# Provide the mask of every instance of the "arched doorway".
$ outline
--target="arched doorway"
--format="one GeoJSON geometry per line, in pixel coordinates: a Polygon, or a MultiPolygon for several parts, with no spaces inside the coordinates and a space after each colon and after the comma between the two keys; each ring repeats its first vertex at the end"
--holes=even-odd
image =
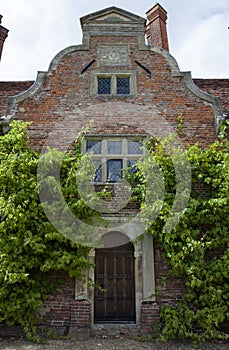
{"type": "Polygon", "coordinates": [[[109,246],[109,248],[95,249],[95,283],[103,288],[104,290],[95,289],[94,293],[94,322],[135,322],[135,277],[134,246],[124,235],[119,232],[113,232],[106,235],[104,242],[104,247],[109,246]]]}

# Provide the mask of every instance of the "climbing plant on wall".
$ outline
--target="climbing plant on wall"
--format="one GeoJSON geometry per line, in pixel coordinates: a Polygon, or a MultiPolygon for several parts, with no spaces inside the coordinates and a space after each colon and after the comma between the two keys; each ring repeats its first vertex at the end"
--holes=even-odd
{"type": "Polygon", "coordinates": [[[229,140],[221,139],[203,150],[197,145],[188,147],[185,153],[190,165],[192,182],[190,196],[187,207],[183,211],[178,224],[169,231],[164,229],[172,208],[176,195],[176,174],[171,157],[171,150],[165,147],[167,142],[150,141],[150,156],[138,164],[139,171],[131,176],[131,181],[135,182],[134,195],[141,201],[141,216],[148,230],[159,244],[169,265],[171,275],[182,277],[186,290],[182,301],[175,305],[164,305],[160,311],[161,316],[160,339],[165,340],[178,337],[190,338],[196,341],[204,341],[210,339],[223,339],[228,337],[223,329],[223,324],[228,320],[229,312],[229,249],[228,245],[229,229],[229,140]],[[164,184],[163,202],[156,218],[150,213],[155,213],[155,202],[148,201],[146,206],[147,188],[145,175],[152,166],[152,159],[159,165],[164,184]]]}
{"type": "MultiPolygon", "coordinates": [[[[64,270],[71,276],[82,277],[82,270],[90,266],[87,256],[89,248],[76,243],[56,230],[46,217],[39,196],[37,176],[37,169],[39,154],[31,149],[27,131],[27,123],[14,121],[10,131],[7,135],[0,137],[0,244],[0,321],[5,321],[10,325],[18,323],[22,325],[28,338],[39,340],[36,334],[36,323],[38,315],[37,311],[48,295],[55,288],[55,284],[50,277],[50,273],[64,270]]],[[[79,147],[73,152],[66,152],[63,159],[60,176],[62,192],[69,207],[75,216],[89,222],[95,216],[95,212],[84,204],[77,191],[75,174],[80,161],[79,147]]],[[[55,165],[55,157],[51,157],[43,179],[53,185],[53,193],[57,190],[52,174],[55,165]]],[[[54,151],[57,157],[62,152],[54,151]]]]}

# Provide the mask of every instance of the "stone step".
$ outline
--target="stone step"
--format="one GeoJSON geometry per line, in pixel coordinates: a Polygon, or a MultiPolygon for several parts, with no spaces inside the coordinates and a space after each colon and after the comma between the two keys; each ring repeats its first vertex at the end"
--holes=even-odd
{"type": "Polygon", "coordinates": [[[139,326],[135,324],[121,323],[98,323],[93,325],[91,329],[91,333],[93,336],[104,337],[118,337],[124,335],[132,335],[136,336],[140,334],[140,328],[139,326]]]}

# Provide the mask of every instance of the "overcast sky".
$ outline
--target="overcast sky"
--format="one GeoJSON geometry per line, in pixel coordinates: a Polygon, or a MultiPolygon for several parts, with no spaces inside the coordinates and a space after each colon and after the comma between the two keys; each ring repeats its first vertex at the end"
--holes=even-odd
{"type": "MultiPolygon", "coordinates": [[[[79,18],[88,14],[112,6],[116,6],[134,13],[145,18],[145,13],[158,1],[146,0],[134,0],[130,1],[124,0],[81,0],[0,0],[0,13],[3,17],[1,25],[9,29],[9,34],[5,42],[0,68],[0,81],[23,80],[36,80],[37,71],[47,71],[50,62],[59,51],[71,45],[81,44],[82,38],[79,18]]],[[[171,53],[177,61],[181,71],[191,71],[193,78],[229,78],[229,0],[162,0],[158,2],[166,9],[168,15],[167,28],[171,53]]]]}

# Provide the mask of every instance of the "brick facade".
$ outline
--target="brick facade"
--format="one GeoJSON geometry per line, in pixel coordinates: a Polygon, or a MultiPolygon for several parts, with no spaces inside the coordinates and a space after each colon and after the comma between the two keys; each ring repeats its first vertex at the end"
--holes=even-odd
{"type": "MultiPolygon", "coordinates": [[[[1,114],[10,114],[11,118],[32,122],[29,131],[33,147],[40,152],[43,147],[50,146],[64,150],[71,146],[80,130],[88,126],[88,135],[109,136],[113,135],[124,136],[164,136],[177,131],[178,117],[182,116],[184,123],[184,135],[178,137],[179,143],[184,146],[198,142],[202,147],[206,147],[216,139],[218,125],[228,107],[228,80],[223,81],[210,79],[209,83],[203,79],[197,79],[195,85],[189,73],[180,72],[175,59],[170,55],[166,29],[166,11],[158,4],[147,13],[148,19],[147,30],[148,46],[145,42],[146,20],[133,14],[114,7],[103,10],[82,18],[83,44],[69,47],[58,53],[51,63],[48,72],[39,72],[35,83],[29,82],[0,83],[2,97],[1,114]],[[125,96],[102,96],[95,93],[92,86],[96,75],[115,74],[130,74],[133,81],[133,93],[125,96]],[[6,111],[6,97],[23,91],[27,91],[17,96],[10,97],[6,111]],[[223,111],[220,99],[204,92],[211,92],[222,97],[223,111]],[[102,53],[107,51],[107,56],[102,53]],[[203,90],[198,89],[198,84],[203,90]]],[[[93,323],[93,301],[87,293],[77,293],[74,279],[65,276],[65,281],[57,290],[56,294],[49,297],[40,311],[42,315],[42,322],[48,326],[89,329],[93,323]]],[[[165,303],[176,304],[181,298],[184,288],[181,279],[168,277],[165,283],[164,279],[168,274],[168,268],[155,241],[154,246],[154,274],[156,297],[149,299],[144,297],[144,287],[138,287],[142,299],[138,301],[140,310],[139,325],[142,333],[150,333],[153,327],[159,319],[159,307],[165,303]]],[[[121,214],[123,215],[137,212],[136,202],[124,209],[121,214]]],[[[139,285],[142,279],[141,251],[138,263],[139,285]]]]}
{"type": "MultiPolygon", "coordinates": [[[[129,124],[133,127],[143,129],[145,133],[149,131],[153,135],[163,132],[164,126],[168,124],[170,128],[176,130],[178,116],[183,115],[185,136],[182,141],[185,144],[198,142],[204,147],[216,139],[215,118],[220,115],[220,111],[217,100],[202,93],[192,84],[190,76],[178,72],[174,62],[167,52],[163,52],[163,56],[152,46],[139,51],[137,38],[119,37],[112,39],[111,37],[92,37],[90,44],[90,51],[78,47],[72,48],[62,58],[58,57],[53,63],[49,72],[45,74],[40,74],[39,79],[28,92],[18,98],[14,98],[9,106],[8,113],[17,119],[34,122],[30,129],[33,143],[39,151],[48,135],[57,124],[62,126],[58,133],[64,145],[65,137],[67,131],[72,129],[70,122],[74,124],[74,128],[79,131],[93,119],[93,129],[103,129],[104,134],[110,131],[111,125],[115,125],[117,120],[128,128],[129,124]],[[92,58],[97,57],[100,42],[111,44],[117,41],[129,46],[131,51],[129,70],[136,72],[137,76],[137,96],[114,97],[110,99],[105,97],[90,97],[91,71],[99,73],[117,70],[117,66],[101,67],[91,67],[83,74],[79,73],[92,58]],[[134,62],[137,60],[145,65],[152,73],[151,78],[134,62]],[[70,114],[71,119],[67,120],[70,114]]],[[[59,146],[55,142],[50,139],[49,146],[59,146]]],[[[126,67],[118,67],[119,72],[125,71],[126,67]]]]}

